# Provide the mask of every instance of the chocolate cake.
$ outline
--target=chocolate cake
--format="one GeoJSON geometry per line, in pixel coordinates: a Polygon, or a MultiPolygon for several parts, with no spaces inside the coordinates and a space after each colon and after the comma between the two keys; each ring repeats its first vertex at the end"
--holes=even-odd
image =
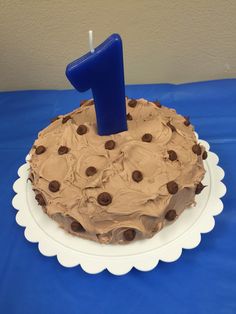
{"type": "Polygon", "coordinates": [[[195,195],[200,193],[204,187],[201,182],[205,173],[203,160],[208,157],[204,147],[198,144],[193,127],[188,118],[177,114],[175,110],[163,106],[158,102],[151,102],[144,99],[127,99],[126,103],[128,131],[123,132],[109,136],[98,136],[96,128],[96,115],[93,100],[84,101],[81,107],[64,116],[59,116],[53,119],[50,125],[40,132],[30,152],[30,177],[36,200],[48,216],[58,222],[60,226],[73,235],[103,243],[129,243],[135,240],[152,237],[166,225],[174,222],[185,209],[195,205],[195,195]]]}

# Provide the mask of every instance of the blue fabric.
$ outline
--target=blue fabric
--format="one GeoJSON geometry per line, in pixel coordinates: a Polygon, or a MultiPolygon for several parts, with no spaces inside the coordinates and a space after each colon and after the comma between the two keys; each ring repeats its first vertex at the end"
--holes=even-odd
{"type": "Polygon", "coordinates": [[[54,257],[46,258],[39,253],[36,244],[29,243],[23,236],[24,229],[17,225],[15,221],[16,212],[10,203],[13,197],[12,184],[17,178],[17,172],[39,131],[46,126],[52,117],[72,110],[78,106],[80,100],[89,97],[89,93],[80,94],[75,91],[29,91],[0,93],[0,263],[0,313],[16,314],[95,313],[208,313],[236,313],[236,215],[235,211],[236,197],[235,189],[236,181],[236,79],[177,85],[164,84],[127,86],[126,93],[129,97],[138,98],[159,99],[161,103],[175,108],[180,114],[189,115],[200,137],[210,143],[212,151],[216,152],[220,159],[220,164],[226,172],[224,181],[228,190],[224,199],[224,211],[216,219],[215,229],[210,233],[202,236],[202,243],[195,250],[185,250],[179,260],[170,264],[161,262],[153,271],[145,273],[134,269],[125,276],[116,277],[105,271],[97,275],[86,274],[80,267],[68,269],[61,266],[54,257]]]}

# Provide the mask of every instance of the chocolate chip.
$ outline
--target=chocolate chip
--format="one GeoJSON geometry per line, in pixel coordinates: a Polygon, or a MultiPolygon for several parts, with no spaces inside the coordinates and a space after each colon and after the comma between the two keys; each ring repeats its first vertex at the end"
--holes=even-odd
{"type": "Polygon", "coordinates": [[[200,154],[201,156],[201,146],[198,144],[194,144],[196,145],[193,145],[192,149],[193,153],[199,156],[200,154]]]}
{"type": "Polygon", "coordinates": [[[189,126],[190,124],[189,117],[187,116],[183,117],[185,118],[184,124],[185,126],[189,126]]]}
{"type": "Polygon", "coordinates": [[[206,151],[204,151],[202,155],[202,159],[205,160],[207,159],[208,155],[206,151]]]}
{"type": "Polygon", "coordinates": [[[167,189],[170,194],[176,194],[178,191],[178,185],[175,181],[171,181],[167,183],[167,189]]]}
{"type": "Polygon", "coordinates": [[[37,194],[35,197],[35,198],[37,201],[39,205],[44,206],[46,205],[46,202],[42,194],[37,194]]]}
{"type": "Polygon", "coordinates": [[[81,107],[88,101],[86,100],[82,100],[80,103],[80,107],[81,107]]]}
{"type": "Polygon", "coordinates": [[[136,99],[132,99],[128,102],[128,106],[133,108],[136,107],[137,103],[137,100],[136,99]]]}
{"type": "Polygon", "coordinates": [[[38,156],[39,155],[45,152],[46,150],[46,148],[42,145],[41,145],[37,147],[35,152],[38,156]]]}
{"type": "Polygon", "coordinates": [[[92,176],[97,173],[97,169],[95,167],[91,166],[87,168],[85,172],[87,176],[92,176]]]}
{"type": "Polygon", "coordinates": [[[57,117],[55,117],[51,119],[51,123],[52,123],[59,119],[58,115],[57,117]]]}
{"type": "Polygon", "coordinates": [[[62,124],[65,124],[68,120],[72,119],[70,115],[63,117],[62,122],[62,124]]]}
{"type": "Polygon", "coordinates": [[[186,120],[185,119],[184,124],[185,126],[189,126],[190,125],[190,121],[186,120]]]}
{"type": "Polygon", "coordinates": [[[177,155],[175,151],[171,150],[168,151],[169,156],[169,160],[173,161],[177,160],[177,155]]]}
{"type": "Polygon", "coordinates": [[[112,196],[107,192],[103,192],[99,194],[97,198],[97,201],[100,205],[105,206],[109,205],[112,201],[112,196]]]}
{"type": "Polygon", "coordinates": [[[94,104],[94,100],[93,99],[91,100],[82,100],[80,103],[80,107],[84,106],[82,105],[90,106],[94,104]]]}
{"type": "Polygon", "coordinates": [[[109,140],[105,142],[105,149],[109,150],[113,150],[114,149],[116,144],[115,141],[111,140],[109,140]]]}
{"type": "Polygon", "coordinates": [[[69,152],[69,148],[65,146],[60,146],[58,150],[58,154],[60,155],[67,154],[69,152]]]}
{"type": "Polygon", "coordinates": [[[88,103],[87,105],[89,106],[94,105],[94,100],[92,98],[88,103]]]}
{"type": "Polygon", "coordinates": [[[198,183],[195,190],[195,194],[200,194],[201,192],[206,186],[204,186],[201,182],[199,183],[198,183]]]}
{"type": "Polygon", "coordinates": [[[158,107],[161,108],[163,106],[157,101],[152,102],[158,107]]]}
{"type": "Polygon", "coordinates": [[[176,130],[176,128],[169,122],[167,122],[167,126],[173,131],[171,132],[175,132],[176,130]]]}
{"type": "Polygon", "coordinates": [[[124,231],[123,235],[125,240],[127,241],[131,241],[135,238],[136,234],[136,231],[133,229],[126,229],[128,230],[124,231]]]}
{"type": "Polygon", "coordinates": [[[149,133],[147,133],[142,136],[142,141],[145,142],[151,142],[152,140],[152,135],[149,133]]]}
{"type": "Polygon", "coordinates": [[[83,135],[87,133],[87,127],[84,125],[79,125],[77,129],[77,133],[80,135],[83,135]]]}
{"type": "Polygon", "coordinates": [[[82,225],[78,222],[77,221],[73,221],[71,224],[71,230],[75,232],[84,232],[85,230],[82,225]]]}
{"type": "Polygon", "coordinates": [[[177,216],[176,211],[172,209],[173,210],[169,210],[167,213],[166,212],[165,219],[169,221],[173,221],[176,217],[177,216]]]}
{"type": "Polygon", "coordinates": [[[129,112],[126,116],[127,120],[133,120],[132,116],[129,112]]]}
{"type": "Polygon", "coordinates": [[[143,176],[141,171],[137,170],[133,171],[132,175],[132,179],[136,182],[139,182],[143,180],[143,176]]]}
{"type": "Polygon", "coordinates": [[[58,181],[54,180],[50,182],[48,187],[51,192],[55,192],[59,191],[60,187],[60,183],[58,181]]]}

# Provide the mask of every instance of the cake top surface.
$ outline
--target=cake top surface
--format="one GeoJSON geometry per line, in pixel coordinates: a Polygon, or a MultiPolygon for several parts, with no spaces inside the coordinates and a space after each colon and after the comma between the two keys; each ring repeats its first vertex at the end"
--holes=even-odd
{"type": "Polygon", "coordinates": [[[157,103],[141,99],[136,100],[126,99],[128,131],[108,136],[101,136],[97,135],[95,108],[92,100],[86,102],[79,108],[67,115],[57,117],[50,125],[40,132],[30,153],[31,157],[30,164],[34,179],[33,186],[40,192],[47,203],[47,211],[49,215],[60,213],[71,217],[80,222],[84,229],[96,234],[105,234],[110,232],[132,228],[145,233],[149,223],[163,214],[162,210],[176,192],[186,188],[192,188],[200,182],[204,174],[204,170],[201,157],[202,151],[201,146],[197,144],[197,140],[192,126],[187,118],[177,114],[175,110],[164,107],[157,103]]]}

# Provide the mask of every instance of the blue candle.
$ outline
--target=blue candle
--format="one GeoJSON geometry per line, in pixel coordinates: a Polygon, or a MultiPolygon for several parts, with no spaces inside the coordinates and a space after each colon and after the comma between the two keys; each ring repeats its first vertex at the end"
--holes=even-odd
{"type": "Polygon", "coordinates": [[[70,82],[78,91],[83,92],[91,88],[95,104],[98,134],[101,135],[108,135],[128,130],[127,129],[125,97],[124,70],[123,63],[122,40],[118,34],[113,34],[95,49],[78,59],[69,64],[66,69],[66,75],[70,82]]]}

